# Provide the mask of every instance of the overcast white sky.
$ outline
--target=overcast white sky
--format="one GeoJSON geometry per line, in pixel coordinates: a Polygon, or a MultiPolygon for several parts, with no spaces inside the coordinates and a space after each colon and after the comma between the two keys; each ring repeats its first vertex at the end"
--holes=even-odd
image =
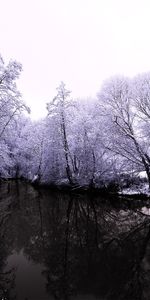
{"type": "Polygon", "coordinates": [[[32,117],[37,118],[42,117],[46,114],[45,103],[52,99],[56,93],[56,88],[61,80],[65,82],[68,89],[72,90],[72,97],[84,97],[95,96],[99,89],[103,80],[115,74],[123,74],[128,76],[132,76],[139,73],[150,71],[150,0],[0,0],[0,51],[2,56],[6,62],[11,58],[15,59],[23,64],[23,71],[19,83],[19,88],[26,102],[32,108],[32,117]]]}

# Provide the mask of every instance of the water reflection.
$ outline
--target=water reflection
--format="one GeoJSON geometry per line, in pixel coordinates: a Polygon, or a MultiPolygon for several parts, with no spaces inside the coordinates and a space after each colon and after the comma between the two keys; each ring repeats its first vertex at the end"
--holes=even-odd
{"type": "Polygon", "coordinates": [[[129,210],[129,205],[120,203],[119,200],[107,201],[101,198],[88,195],[66,194],[44,190],[39,191],[27,184],[20,182],[1,183],[0,191],[0,299],[33,300],[56,299],[73,300],[116,299],[135,300],[150,299],[150,290],[149,286],[150,276],[150,217],[145,213],[146,209],[142,209],[137,205],[132,205],[129,210]]]}

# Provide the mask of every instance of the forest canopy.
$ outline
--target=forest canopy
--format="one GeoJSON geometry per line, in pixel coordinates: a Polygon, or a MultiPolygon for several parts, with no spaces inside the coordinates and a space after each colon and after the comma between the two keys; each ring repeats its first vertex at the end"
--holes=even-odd
{"type": "Polygon", "coordinates": [[[0,178],[24,178],[31,181],[36,177],[40,183],[52,184],[74,184],[85,186],[101,187],[114,182],[120,185],[123,177],[127,177],[138,176],[139,172],[144,171],[150,187],[150,73],[141,74],[131,79],[123,76],[113,77],[104,82],[95,99],[88,100],[72,99],[71,92],[62,81],[57,88],[55,97],[47,102],[47,115],[44,119],[37,121],[33,121],[24,112],[30,112],[17,88],[17,80],[21,74],[22,68],[21,64],[12,60],[6,65],[0,55],[0,178]]]}

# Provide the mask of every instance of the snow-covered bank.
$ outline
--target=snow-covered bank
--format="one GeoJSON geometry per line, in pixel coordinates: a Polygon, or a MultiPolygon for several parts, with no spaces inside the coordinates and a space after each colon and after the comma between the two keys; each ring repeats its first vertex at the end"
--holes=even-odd
{"type": "Polygon", "coordinates": [[[123,188],[120,192],[119,190],[119,194],[124,195],[142,195],[140,194],[150,197],[150,191],[148,183],[143,183],[139,185],[133,185],[132,187],[128,188],[123,188]]]}

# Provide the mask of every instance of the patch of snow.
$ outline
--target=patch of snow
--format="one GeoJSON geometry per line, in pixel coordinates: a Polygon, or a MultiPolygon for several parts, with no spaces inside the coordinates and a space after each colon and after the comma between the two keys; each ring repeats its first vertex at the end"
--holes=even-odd
{"type": "Polygon", "coordinates": [[[140,173],[139,171],[138,177],[141,178],[147,178],[147,176],[146,171],[141,171],[140,173]]]}
{"type": "Polygon", "coordinates": [[[127,195],[140,194],[144,194],[150,196],[150,194],[149,185],[146,183],[138,186],[134,186],[130,188],[125,188],[119,193],[122,194],[127,195]]]}
{"type": "Polygon", "coordinates": [[[34,175],[33,180],[32,178],[32,182],[34,182],[38,179],[38,175],[34,175]]]}
{"type": "Polygon", "coordinates": [[[144,207],[143,206],[141,210],[143,214],[150,215],[150,208],[144,207]]]}

